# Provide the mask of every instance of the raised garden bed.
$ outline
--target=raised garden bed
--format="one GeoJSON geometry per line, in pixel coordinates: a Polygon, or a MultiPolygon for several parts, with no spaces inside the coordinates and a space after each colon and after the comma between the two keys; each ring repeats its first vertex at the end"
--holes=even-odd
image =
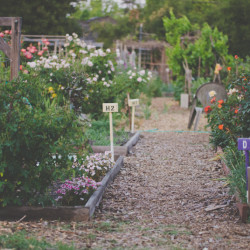
{"type": "MultiPolygon", "coordinates": [[[[131,135],[133,136],[123,145],[121,146],[114,146],[114,151],[115,155],[120,155],[127,156],[133,146],[136,144],[139,139],[140,133],[138,132],[135,133],[131,135]]],[[[106,151],[110,151],[110,146],[101,146],[93,145],[92,148],[94,153],[104,153],[106,151]]]]}
{"type": "MultiPolygon", "coordinates": [[[[250,206],[246,203],[242,203],[240,199],[238,194],[236,193],[235,192],[236,205],[238,209],[241,220],[244,223],[246,223],[248,219],[248,216],[250,216],[250,206]]],[[[226,176],[230,174],[230,170],[227,165],[226,165],[224,161],[220,161],[222,162],[222,165],[223,171],[226,176]]],[[[223,152],[221,148],[218,148],[218,153],[222,153],[223,152]]]]}
{"type": "Polygon", "coordinates": [[[85,206],[71,206],[49,207],[34,207],[30,206],[14,207],[16,206],[0,208],[0,220],[13,219],[17,220],[25,217],[26,220],[42,219],[41,218],[50,220],[79,221],[85,221],[89,220],[94,213],[95,209],[98,205],[102,198],[104,192],[109,183],[114,179],[119,172],[123,164],[123,156],[116,156],[116,162],[114,166],[106,175],[103,179],[100,186],[98,188],[92,195],[89,199],[85,206]]]}

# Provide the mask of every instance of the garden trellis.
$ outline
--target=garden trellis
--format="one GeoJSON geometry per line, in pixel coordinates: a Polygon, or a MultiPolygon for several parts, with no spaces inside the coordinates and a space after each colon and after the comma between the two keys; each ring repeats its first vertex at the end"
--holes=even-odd
{"type": "Polygon", "coordinates": [[[20,17],[0,17],[0,26],[10,26],[11,28],[11,42],[10,46],[1,36],[0,39],[0,48],[9,59],[10,61],[10,80],[18,76],[18,72],[20,67],[20,46],[21,28],[22,18],[20,17]]]}

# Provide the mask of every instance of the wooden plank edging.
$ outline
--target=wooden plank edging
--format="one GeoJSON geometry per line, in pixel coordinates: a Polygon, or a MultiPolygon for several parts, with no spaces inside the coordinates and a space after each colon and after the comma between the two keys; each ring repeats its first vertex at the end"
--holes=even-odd
{"type": "MultiPolygon", "coordinates": [[[[125,145],[121,146],[114,146],[114,151],[115,155],[120,155],[127,156],[129,153],[132,147],[138,142],[140,134],[139,130],[138,132],[137,132],[133,135],[125,145]]],[[[92,146],[92,149],[94,153],[104,153],[106,151],[110,151],[110,146],[92,146]]]]}
{"type": "Polygon", "coordinates": [[[128,149],[128,154],[129,152],[134,145],[138,142],[140,136],[140,132],[138,130],[130,139],[124,146],[126,146],[128,149]]]}
{"type": "Polygon", "coordinates": [[[114,167],[109,171],[103,179],[100,186],[98,188],[92,195],[84,207],[89,209],[89,217],[91,217],[94,213],[96,206],[98,206],[101,200],[105,190],[108,185],[116,176],[119,172],[121,168],[123,165],[123,161],[124,157],[122,156],[120,156],[116,162],[114,167]]]}

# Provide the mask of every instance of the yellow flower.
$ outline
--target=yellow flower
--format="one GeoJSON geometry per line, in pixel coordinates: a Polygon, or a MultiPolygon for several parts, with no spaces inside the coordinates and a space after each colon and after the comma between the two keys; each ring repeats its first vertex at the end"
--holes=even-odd
{"type": "Polygon", "coordinates": [[[85,96],[84,99],[86,102],[88,100],[88,96],[85,96]]]}
{"type": "Polygon", "coordinates": [[[1,171],[0,176],[3,177],[3,172],[2,173],[1,171]]]}
{"type": "Polygon", "coordinates": [[[56,95],[58,94],[54,93],[52,94],[52,98],[54,98],[58,96],[56,95]]]}
{"type": "Polygon", "coordinates": [[[53,87],[49,87],[48,90],[48,92],[53,94],[54,92],[54,91],[53,87]]]}

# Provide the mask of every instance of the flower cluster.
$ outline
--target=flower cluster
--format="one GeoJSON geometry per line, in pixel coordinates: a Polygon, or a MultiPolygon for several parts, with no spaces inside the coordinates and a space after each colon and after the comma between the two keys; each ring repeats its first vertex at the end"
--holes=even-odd
{"type": "Polygon", "coordinates": [[[74,161],[72,168],[76,170],[76,172],[77,172],[82,175],[86,175],[92,178],[97,181],[101,180],[101,179],[105,174],[109,170],[114,166],[114,162],[111,159],[111,152],[108,151],[104,153],[98,153],[92,154],[81,160],[81,164],[75,156],[74,161]]]}
{"type": "Polygon", "coordinates": [[[94,179],[98,179],[100,178],[109,170],[113,167],[114,163],[111,159],[111,152],[105,152],[104,154],[100,153],[93,154],[86,157],[86,159],[82,165],[80,165],[79,169],[84,171],[87,175],[96,178],[94,179]]]}
{"type": "Polygon", "coordinates": [[[127,73],[129,77],[130,80],[134,80],[138,82],[139,83],[143,82],[145,83],[151,79],[152,77],[152,73],[151,71],[139,70],[141,71],[136,71],[136,68],[133,72],[133,70],[129,70],[127,73]]]}
{"type": "Polygon", "coordinates": [[[83,176],[82,177],[74,178],[71,180],[67,180],[63,183],[61,184],[59,189],[55,192],[59,195],[56,199],[56,201],[61,201],[59,202],[63,205],[81,205],[88,196],[102,184],[98,182],[95,182],[93,179],[83,176]]]}
{"type": "Polygon", "coordinates": [[[64,59],[59,59],[57,55],[53,55],[46,58],[47,57],[42,57],[38,60],[32,62],[28,62],[27,65],[31,68],[36,69],[34,70],[39,70],[43,68],[51,69],[55,69],[58,70],[64,68],[69,68],[71,64],[64,59]]]}

